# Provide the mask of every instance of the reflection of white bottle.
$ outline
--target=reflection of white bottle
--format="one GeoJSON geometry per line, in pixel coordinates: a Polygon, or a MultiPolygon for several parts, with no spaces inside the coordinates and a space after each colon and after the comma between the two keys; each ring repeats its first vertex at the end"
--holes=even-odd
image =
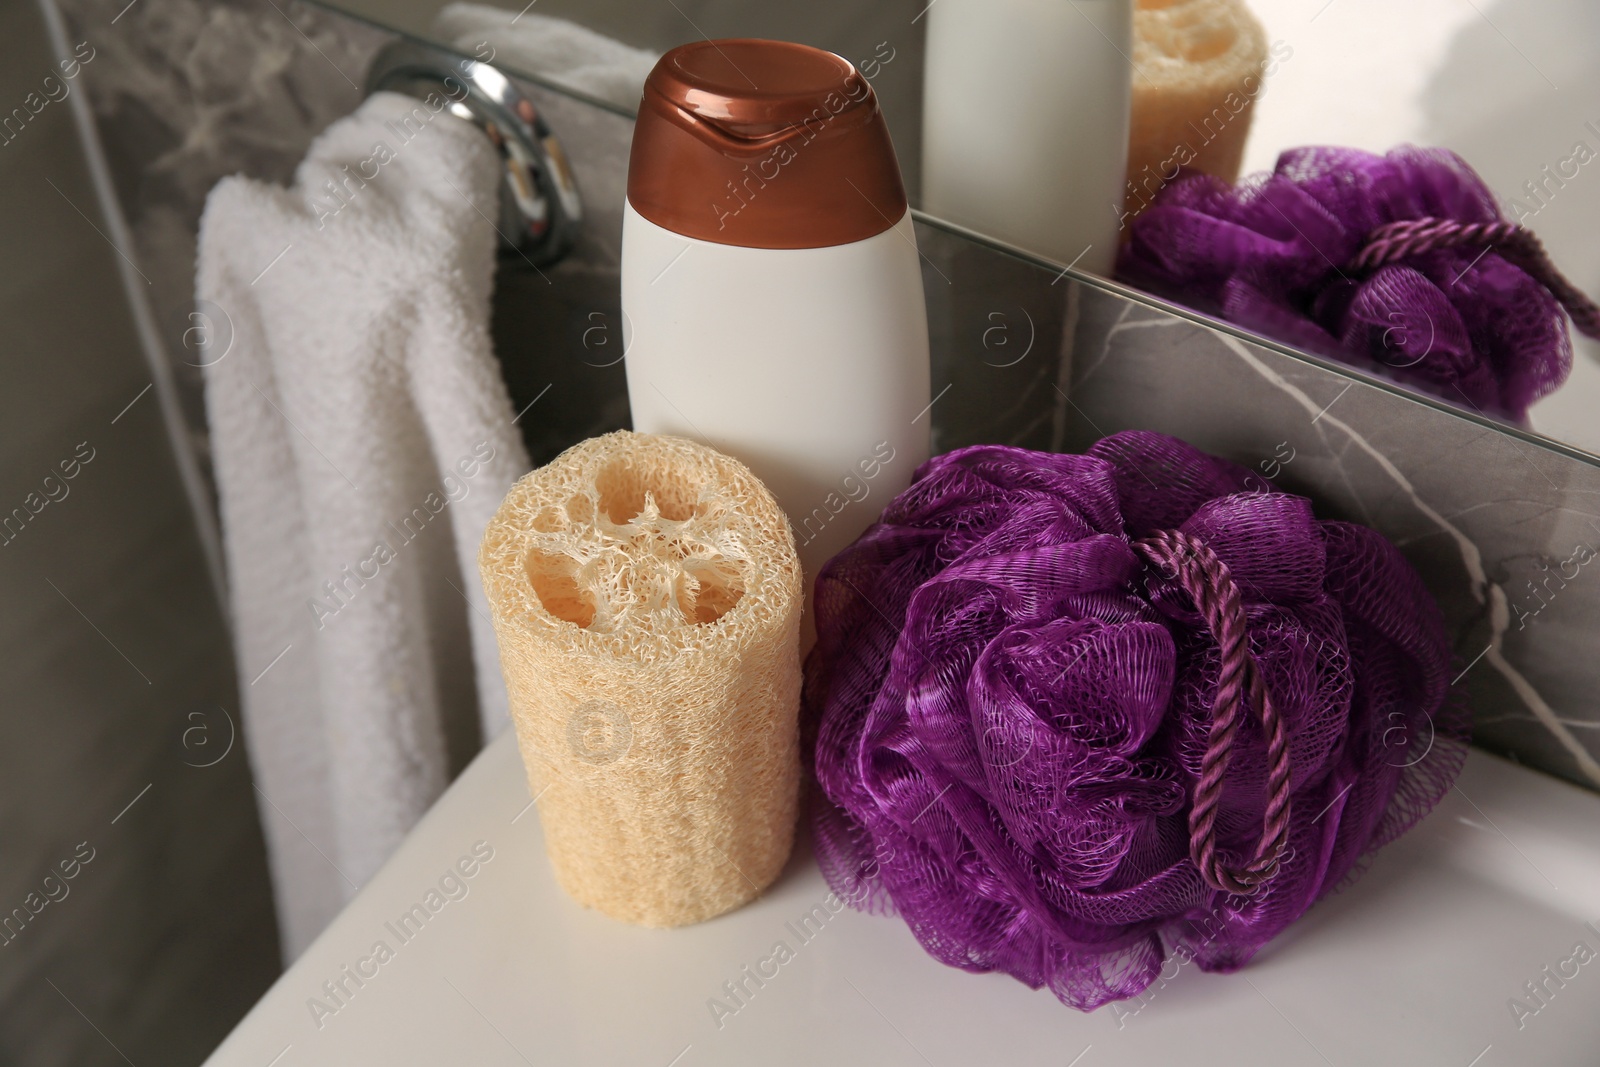
{"type": "Polygon", "coordinates": [[[1031,252],[1101,274],[1109,274],[1114,264],[1128,150],[1133,0],[939,0],[927,12],[923,136],[922,207],[930,213],[1031,252]]]}
{"type": "Polygon", "coordinates": [[[635,430],[695,437],[746,462],[766,483],[790,518],[809,583],[823,563],[867,527],[930,452],[928,337],[919,258],[899,172],[875,97],[865,79],[840,57],[798,44],[740,40],[689,44],[666,54],[648,80],[633,143],[623,235],[622,295],[629,396],[635,430]]]}

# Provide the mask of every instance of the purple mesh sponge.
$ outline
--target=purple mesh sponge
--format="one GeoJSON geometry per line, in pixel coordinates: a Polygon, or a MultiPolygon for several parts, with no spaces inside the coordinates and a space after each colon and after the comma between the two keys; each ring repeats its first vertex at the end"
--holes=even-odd
{"type": "Polygon", "coordinates": [[[1502,219],[1491,191],[1464,161],[1451,152],[1406,146],[1380,156],[1350,149],[1314,147],[1283,152],[1273,173],[1254,176],[1234,188],[1209,175],[1185,174],[1160,191],[1154,204],[1134,221],[1116,269],[1119,279],[1291,345],[1417,386],[1455,404],[1523,422],[1530,404],[1559,387],[1570,372],[1573,351],[1561,308],[1570,289],[1548,263],[1532,234],[1502,219]],[[1470,229],[1411,248],[1376,265],[1361,254],[1386,225],[1423,219],[1439,224],[1499,224],[1506,232],[1500,239],[1483,239],[1470,229]]]}
{"type": "Polygon", "coordinates": [[[868,911],[898,911],[933,957],[971,972],[1003,971],[1082,1010],[1141,993],[1176,953],[1213,972],[1237,968],[1321,896],[1358,873],[1364,857],[1411,826],[1450,788],[1464,757],[1467,724],[1460,703],[1448,701],[1450,649],[1437,605],[1392,544],[1364,526],[1315,519],[1308,500],[1264,487],[1247,471],[1163,435],[1131,431],[1103,439],[1085,455],[1050,454],[1003,446],[974,446],[931,459],[873,527],[821,571],[815,594],[818,641],[805,666],[804,706],[815,778],[817,856],[836,893],[868,911]]]}

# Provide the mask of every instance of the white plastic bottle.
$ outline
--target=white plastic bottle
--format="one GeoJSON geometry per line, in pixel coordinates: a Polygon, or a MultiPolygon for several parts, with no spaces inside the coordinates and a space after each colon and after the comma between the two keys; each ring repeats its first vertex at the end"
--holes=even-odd
{"type": "Polygon", "coordinates": [[[1128,152],[1133,0],[941,0],[927,11],[923,114],[922,207],[929,213],[1051,259],[1100,274],[1109,274],[1115,262],[1128,152]]]}
{"type": "Polygon", "coordinates": [[[930,400],[928,341],[920,262],[899,171],[874,93],[855,67],[836,55],[793,43],[725,39],[687,45],[666,53],[647,81],[633,145],[623,232],[622,295],[627,375],[634,430],[696,438],[747,463],[763,479],[789,516],[809,585],[823,563],[863,531],[929,455],[930,400]]]}

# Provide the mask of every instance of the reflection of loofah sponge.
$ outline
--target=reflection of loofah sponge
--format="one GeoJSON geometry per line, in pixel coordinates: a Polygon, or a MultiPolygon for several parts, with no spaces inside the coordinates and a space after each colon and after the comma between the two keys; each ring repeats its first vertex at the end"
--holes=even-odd
{"type": "Polygon", "coordinates": [[[574,898],[615,918],[650,926],[675,926],[707,919],[749,901],[778,876],[792,844],[797,798],[798,626],[802,600],[801,573],[787,521],[767,489],[738,461],[686,439],[620,431],[586,441],[521,479],[508,494],[486,530],[479,563],[492,611],[517,734],[558,880],[574,898]]]}
{"type": "Polygon", "coordinates": [[[1183,166],[1234,182],[1238,176],[1255,97],[1260,94],[1272,65],[1263,28],[1241,0],[1139,0],[1135,13],[1130,143],[1126,211],[1136,215],[1183,166]]]}

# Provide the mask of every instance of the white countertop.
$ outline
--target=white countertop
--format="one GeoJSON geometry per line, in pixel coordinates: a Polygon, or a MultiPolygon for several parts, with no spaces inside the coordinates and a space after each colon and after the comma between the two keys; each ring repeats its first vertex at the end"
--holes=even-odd
{"type": "Polygon", "coordinates": [[[625,926],[574,904],[554,882],[514,741],[508,733],[482,753],[322,936],[281,978],[208,1061],[211,1067],[299,1067],[303,1065],[588,1064],[693,1067],[712,1064],[1109,1065],[1405,1064],[1486,1067],[1521,1064],[1594,1066],[1600,1054],[1600,797],[1474,751],[1457,787],[1416,830],[1380,854],[1361,883],[1321,903],[1240,973],[1212,976],[1176,962],[1142,999],[1084,1015],[1003,975],[969,975],[926,957],[901,920],[844,911],[800,929],[800,921],[830,893],[808,852],[798,853],[776,886],[750,906],[698,926],[665,932],[625,926]],[[782,940],[794,955],[739,1004],[725,992],[782,940]],[[413,929],[397,925],[413,905],[437,908],[413,929]],[[1548,992],[1542,1006],[1524,986],[1542,979],[1548,992]],[[1573,951],[1580,941],[1597,955],[1585,965],[1573,951]],[[1538,1011],[1513,1015],[1511,997],[1538,1011]],[[343,982],[336,1002],[323,984],[343,982]]]}

